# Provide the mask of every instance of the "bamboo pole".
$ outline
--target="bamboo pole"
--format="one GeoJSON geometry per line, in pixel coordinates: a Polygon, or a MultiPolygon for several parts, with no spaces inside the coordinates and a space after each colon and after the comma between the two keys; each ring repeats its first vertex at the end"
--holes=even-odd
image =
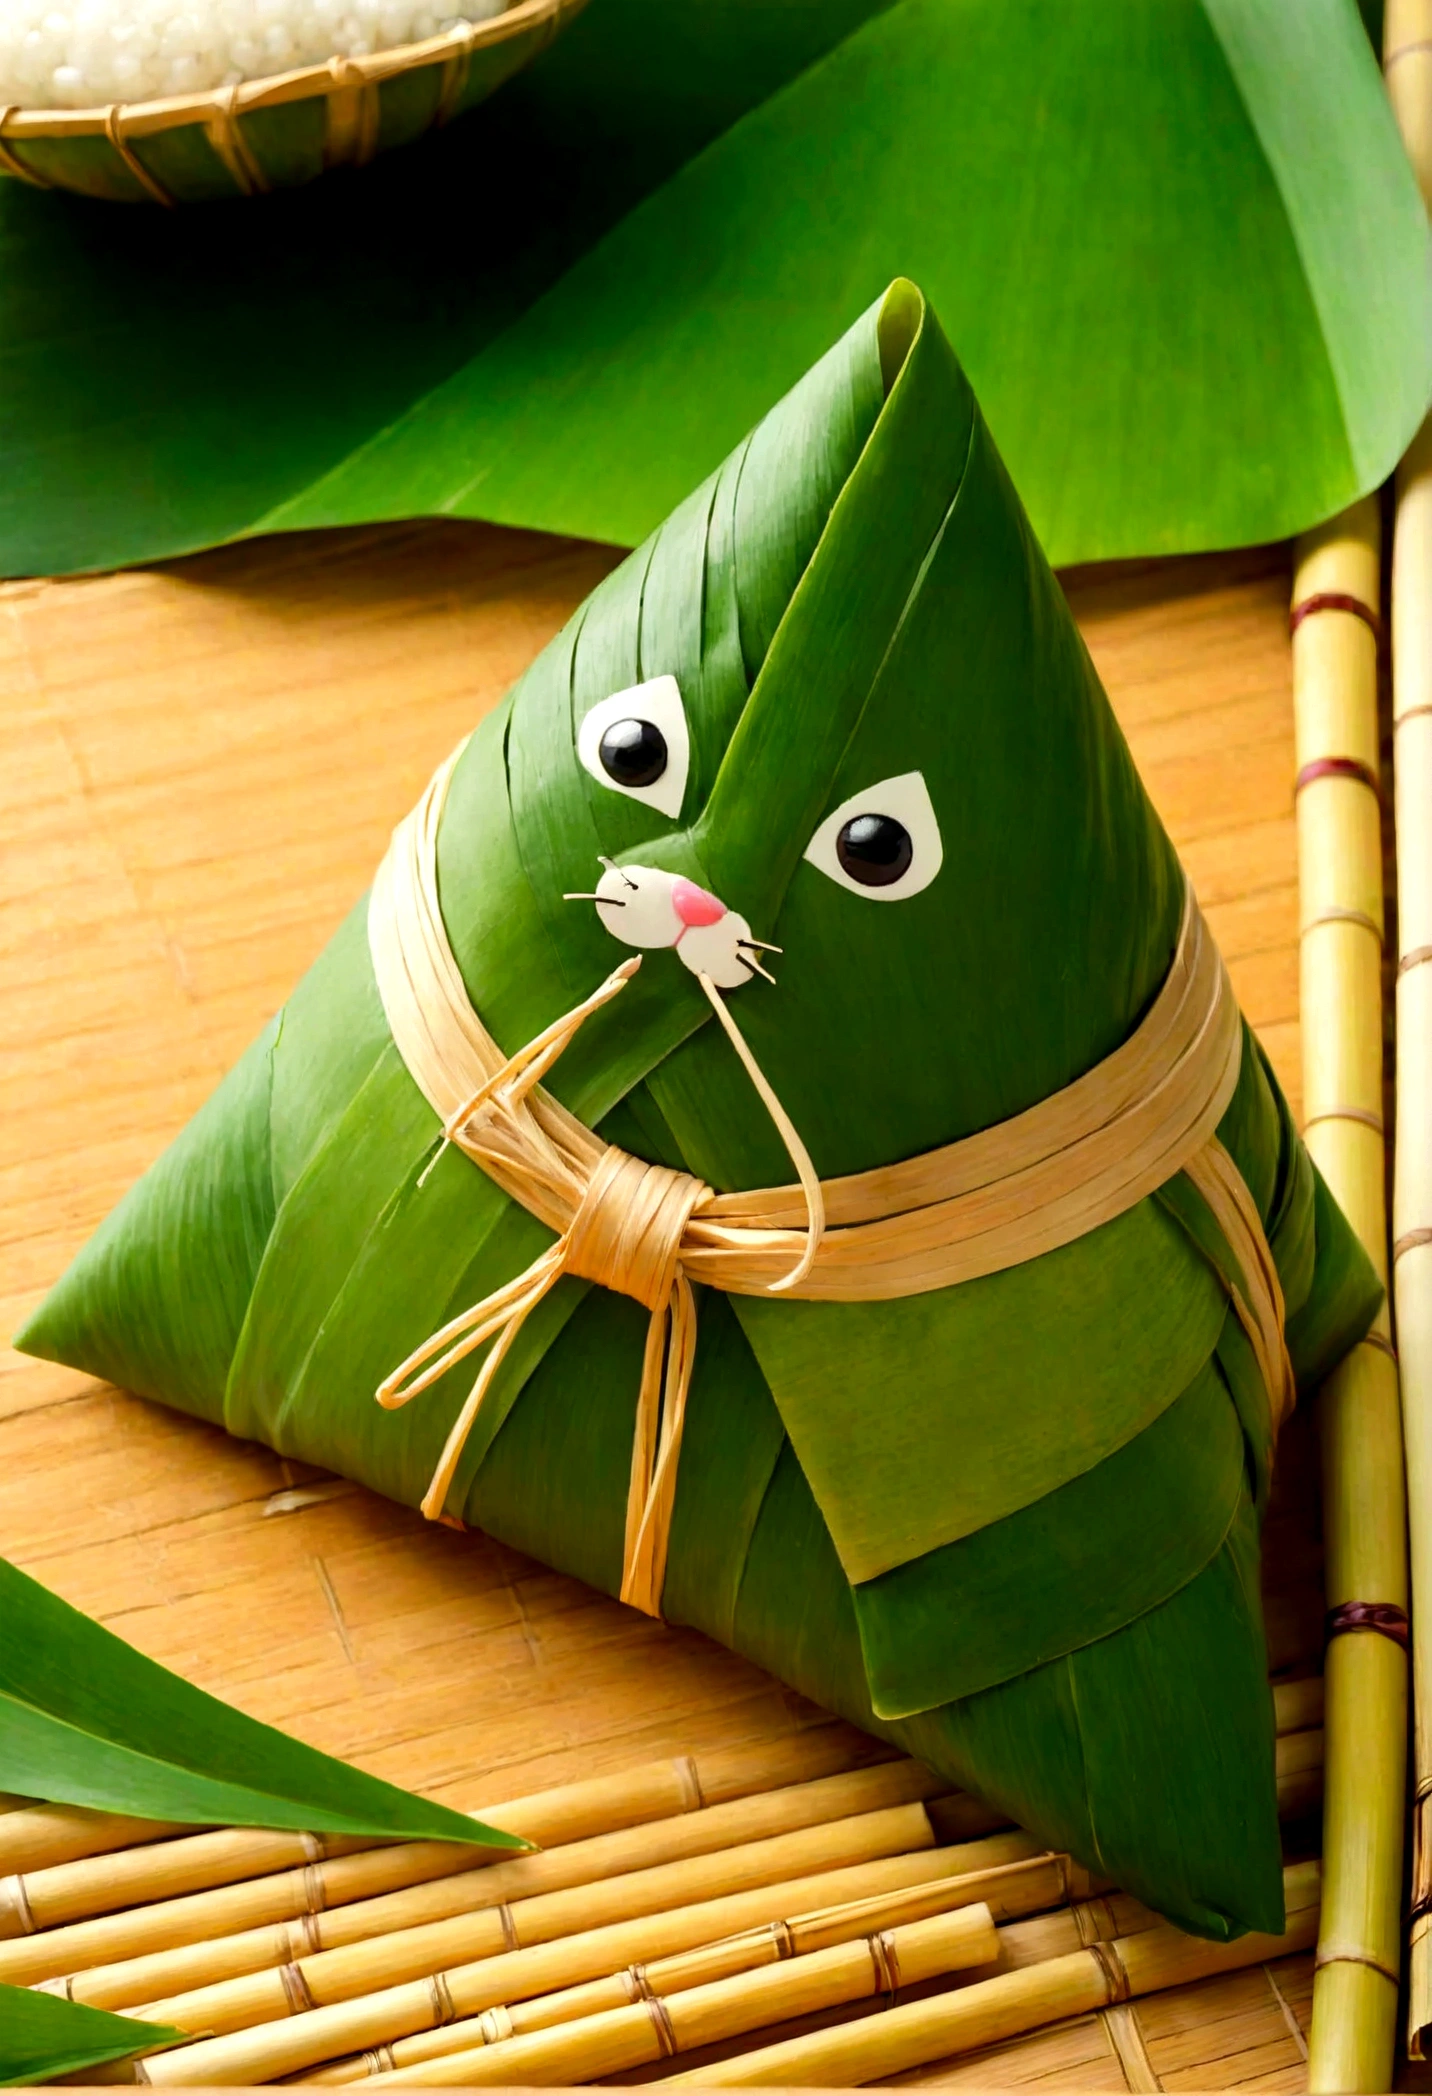
{"type": "Polygon", "coordinates": [[[13,1876],[191,1832],[188,1826],[69,1806],[39,1804],[27,1799],[18,1799],[9,1807],[0,1808],[0,1877],[13,1876]]]}
{"type": "MultiPolygon", "coordinates": [[[[133,1859],[104,1859],[93,1866],[94,1876],[66,1879],[62,1892],[92,1918],[0,1946],[0,1983],[27,1984],[288,1921],[463,1871],[497,1867],[507,1852],[468,1850],[457,1844],[410,1843],[374,1848],[317,1863],[309,1837],[231,1830],[222,1856],[249,1859],[251,1883],[221,1877],[186,1899],[149,1877],[169,1868],[160,1849],[137,1849],[133,1859]],[[116,1877],[130,1909],[117,1917],[107,1913],[116,1877]],[[258,1871],[281,1871],[274,1854],[303,1867],[260,1879],[258,1871]]],[[[827,1723],[785,1739],[650,1763],[481,1809],[479,1816],[544,1846],[562,1846],[857,1768],[892,1765],[889,1752],[842,1727],[827,1723]]],[[[31,1912],[48,1912],[54,1904],[44,1882],[28,1876],[23,1886],[31,1912]]],[[[166,1990],[168,1981],[125,1998],[124,2006],[166,1990]]],[[[379,1916],[379,1929],[398,1925],[379,1916]]]]}
{"type": "MultiPolygon", "coordinates": [[[[1309,2065],[1311,2089],[1377,2091],[1391,2087],[1399,1962],[1406,1728],[1406,1519],[1398,1378],[1385,1306],[1372,1333],[1334,1372],[1319,1395],[1329,1639],[1326,1662],[1325,1887],[1309,2065]]],[[[1384,1280],[1387,1271],[1382,1104],[1382,897],[1377,706],[1378,508],[1371,497],[1300,541],[1293,593],[1305,1137],[1313,1156],[1384,1280]]]]}
{"type": "Polygon", "coordinates": [[[222,1828],[32,1871],[0,1882],[0,1939],[58,1927],[77,1919],[140,1903],[171,1899],[204,1888],[226,1885],[373,1847],[371,1837],[327,1836],[237,1828],[222,1828]]]}
{"type": "MultiPolygon", "coordinates": [[[[140,1943],[167,1918],[134,1914],[110,1925],[112,1949],[105,1963],[78,1969],[49,1955],[49,1972],[72,1972],[64,1991],[70,1999],[110,2009],[155,2002],[375,1938],[490,1909],[543,1892],[567,1889],[819,1824],[930,1797],[941,1782],[919,1763],[903,1759],[821,1778],[501,1861],[491,1860],[417,1883],[417,1869],[390,1870],[391,1891],[382,1878],[386,1851],[342,1860],[296,1887],[306,1898],[298,1927],[287,1926],[294,1887],[278,1885],[264,1912],[265,1886],[222,1889],[194,1900],[186,1918],[188,1942],[150,1955],[127,1954],[121,1945],[140,1943]],[[378,1897],[355,1896],[361,1881],[378,1897]]],[[[44,1938],[25,1946],[32,1976],[46,1955],[44,1938]]],[[[11,1976],[0,1949],[0,1980],[11,1976]]],[[[471,1852],[458,1851],[461,1864],[472,1864],[471,1852]]],[[[74,1931],[62,1955],[73,1956],[74,1931]]]]}
{"type": "MultiPolygon", "coordinates": [[[[603,1977],[626,1966],[672,1955],[815,1908],[914,1886],[941,1877],[968,1877],[1046,1853],[1026,1835],[1013,1831],[941,1851],[920,1850],[850,1867],[815,1872],[790,1882],[752,1886],[718,1897],[586,1931],[380,1989],[368,1995],[154,2055],[144,2061],[147,2079],[156,2084],[186,2086],[245,2085],[299,2073],[306,2068],[469,2016],[603,1977]]],[[[1066,1874],[1066,1897],[1088,1888],[1086,1874],[1058,1859],[1066,1874]]]]}
{"type": "MultiPolygon", "coordinates": [[[[1165,1924],[1037,1963],[1021,1965],[922,2001],[896,2006],[867,2018],[791,2039],[663,2079],[661,2086],[850,2086],[876,2082],[1073,2017],[1092,2014],[1138,1996],[1244,1968],[1311,1947],[1318,1925],[1315,1872],[1304,1865],[1284,1874],[1291,1919],[1283,1936],[1247,1935],[1221,1945],[1193,1938],[1165,1924]]],[[[1000,1930],[1002,1953],[1010,1931],[1000,1930]]]]}
{"type": "Polygon", "coordinates": [[[1161,1918],[1128,1894],[1095,1892],[1064,1906],[1072,1891],[1069,1858],[1050,1852],[1010,1866],[849,1903],[727,1939],[692,1952],[633,1967],[605,1979],[516,2004],[395,2042],[305,2074],[304,2079],[320,2085],[345,2085],[384,2073],[619,2007],[648,1992],[667,1996],[746,1970],[984,1899],[999,1920],[1032,1913],[1038,1918],[1001,1929],[1003,1963],[1010,1968],[1047,1961],[1084,1947],[1161,1925],[1161,1918]]]}
{"type": "Polygon", "coordinates": [[[295,2009],[335,2005],[404,1981],[424,1980],[452,1965],[464,1965],[624,1921],[825,1870],[933,1848],[935,1835],[921,1804],[911,1803],[810,1825],[788,1832],[507,1901],[309,1956],[277,1968],[141,2005],[133,2013],[185,2030],[223,2034],[291,2015],[295,2009]]]}
{"type": "Polygon", "coordinates": [[[1000,1944],[989,1907],[976,1903],[953,1912],[885,1930],[679,1992],[645,1991],[635,2000],[581,2020],[373,2077],[373,2087],[440,2086],[549,2086],[589,2082],[765,2028],[772,2024],[890,1993],[897,1988],[994,1962],[1000,1944]]]}
{"type": "MultiPolygon", "coordinates": [[[[1391,603],[1399,951],[1396,987],[1397,1107],[1393,1218],[1393,1272],[1408,1479],[1412,1646],[1415,1696],[1412,1920],[1409,1951],[1408,2050],[1414,2060],[1427,2058],[1432,2027],[1432,1640],[1432,1142],[1432,826],[1432,424],[1428,418],[1397,472],[1391,603]]],[[[1432,0],[1387,0],[1384,19],[1384,64],[1389,93],[1422,193],[1432,211],[1432,0]]]]}
{"type": "MultiPolygon", "coordinates": [[[[1049,1906],[1069,1896],[1066,1858],[1051,1852],[998,1868],[947,1879],[937,1879],[779,1920],[692,1950],[637,1965],[599,1979],[484,2012],[436,2030],[419,2033],[308,2073],[306,2079],[322,2085],[341,2085],[596,2016],[652,1994],[664,1997],[982,1901],[1000,1918],[1049,1906]]],[[[1060,1951],[1155,1922],[1155,1917],[1121,1894],[1060,1910],[1074,1940],[1057,1945],[1060,1951]],[[1124,1927],[1112,1925],[1116,1906],[1124,1927]]]]}
{"type": "Polygon", "coordinates": [[[1432,969],[1432,762],[1432,427],[1428,421],[1399,470],[1392,593],[1400,960],[1397,982],[1397,1138],[1393,1209],[1394,1281],[1407,1459],[1413,1607],[1411,1617],[1415,1685],[1412,1925],[1410,1943],[1408,2049],[1414,2060],[1426,2059],[1432,2020],[1432,1667],[1432,1307],[1432,969]]]}
{"type": "Polygon", "coordinates": [[[1322,1727],[1324,1711],[1324,1684],[1321,1676],[1313,1676],[1299,1681],[1275,1684],[1273,1690],[1276,1732],[1280,1736],[1322,1727]]]}
{"type": "Polygon", "coordinates": [[[1280,1736],[1276,1743],[1276,1777],[1280,1818],[1287,1819],[1298,1817],[1320,1806],[1324,1795],[1325,1738],[1322,1728],[1280,1736]]]}

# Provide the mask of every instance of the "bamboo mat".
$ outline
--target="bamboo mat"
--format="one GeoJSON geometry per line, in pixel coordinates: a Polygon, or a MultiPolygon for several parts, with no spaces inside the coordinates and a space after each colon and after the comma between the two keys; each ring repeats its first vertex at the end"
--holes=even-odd
{"type": "MultiPolygon", "coordinates": [[[[366,885],[387,836],[434,766],[618,557],[604,548],[447,523],[263,541],[145,573],[0,588],[0,1312],[7,1332],[206,1095],[366,885]]],[[[0,1551],[153,1656],[261,1718],[460,1808],[644,1761],[790,1733],[817,1714],[741,1660],[599,1598],[479,1536],[460,1537],[151,1405],[8,1353],[0,1358],[0,1551]]],[[[1068,593],[1153,794],[1191,873],[1244,1005],[1298,1108],[1297,915],[1287,557],[1280,550],[1070,574],[1068,593]]],[[[1312,1960],[1298,1957],[1145,2000],[909,2078],[966,2087],[1302,2089],[1312,1960]]],[[[1295,1424],[1280,1467],[1284,1505],[1270,1529],[1269,1622],[1275,1665],[1297,1673],[1314,1664],[1320,1612],[1307,1438],[1295,1424]]]]}

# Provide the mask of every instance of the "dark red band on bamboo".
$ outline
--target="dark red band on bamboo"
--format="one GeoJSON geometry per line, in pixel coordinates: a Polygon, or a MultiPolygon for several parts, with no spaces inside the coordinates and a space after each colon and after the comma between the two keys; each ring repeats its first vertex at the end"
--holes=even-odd
{"type": "Polygon", "coordinates": [[[1381,620],[1378,612],[1362,600],[1348,593],[1331,591],[1314,593],[1293,606],[1289,618],[1290,635],[1295,633],[1307,617],[1326,611],[1337,611],[1355,616],[1368,626],[1380,645],[1382,634],[1381,620]]]}
{"type": "Polygon", "coordinates": [[[1335,1637],[1353,1632],[1370,1631],[1386,1637],[1405,1651],[1410,1641],[1407,1612],[1398,1605],[1351,1601],[1329,1611],[1325,1619],[1325,1644],[1331,1642],[1335,1637]]]}
{"type": "Polygon", "coordinates": [[[1294,784],[1295,796],[1312,783],[1325,778],[1349,779],[1364,784],[1380,799],[1381,790],[1378,777],[1371,767],[1357,759],[1341,756],[1330,756],[1313,760],[1303,766],[1297,773],[1294,784]]]}
{"type": "Polygon", "coordinates": [[[1432,39],[1414,39],[1385,55],[1383,63],[1384,74],[1403,59],[1416,53],[1432,51],[1432,39]]]}
{"type": "Polygon", "coordinates": [[[440,1973],[429,1976],[428,1983],[430,1998],[432,2002],[435,2021],[434,2027],[442,2028],[456,2019],[456,2006],[444,1974],[440,1973]]]}
{"type": "Polygon", "coordinates": [[[1415,1248],[1432,1245],[1432,1229],[1419,1227],[1402,1234],[1394,1241],[1392,1256],[1394,1263],[1405,1253],[1415,1248]]]}
{"type": "Polygon", "coordinates": [[[1432,945],[1424,945],[1410,950],[1399,959],[1397,970],[1398,978],[1432,959],[1432,945]]]}

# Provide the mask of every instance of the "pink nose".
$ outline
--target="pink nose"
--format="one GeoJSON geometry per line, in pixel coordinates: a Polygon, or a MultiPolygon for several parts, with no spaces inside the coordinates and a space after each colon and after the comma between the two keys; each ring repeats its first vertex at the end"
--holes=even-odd
{"type": "Polygon", "coordinates": [[[717,897],[683,877],[678,877],[672,884],[671,898],[676,914],[686,928],[714,925],[726,914],[726,907],[717,897]]]}

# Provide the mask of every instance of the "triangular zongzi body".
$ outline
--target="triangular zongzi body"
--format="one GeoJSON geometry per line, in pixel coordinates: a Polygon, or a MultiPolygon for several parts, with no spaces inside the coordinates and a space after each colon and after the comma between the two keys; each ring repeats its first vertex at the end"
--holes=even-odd
{"type": "MultiPolygon", "coordinates": [[[[873,1172],[1008,1123],[1106,1063],[1154,1008],[1181,943],[1186,883],[954,355],[911,287],[897,285],[592,597],[473,736],[453,770],[435,846],[440,915],[472,1009],[508,1055],[593,992],[622,944],[623,867],[680,889],[680,938],[625,932],[646,963],[617,1000],[591,1017],[543,1081],[567,1108],[621,1149],[730,1191],[783,1185],[791,1165],[690,960],[713,909],[781,949],[776,989],[738,969],[729,1007],[824,1180],[873,1172]],[[611,907],[563,899],[603,881],[611,907]]],[[[925,1759],[1192,1929],[1218,1936],[1281,1925],[1280,1851],[1257,1562],[1277,1414],[1266,1367],[1232,1301],[1217,1223],[1181,1171],[1068,1242],[955,1285],[868,1301],[697,1291],[697,1344],[661,1606],[925,1759]]],[[[380,1410],[373,1390],[427,1336],[539,1258],[553,1233],[451,1146],[394,1041],[358,910],[240,1066],[75,1262],[20,1341],[416,1504],[472,1381],[473,1361],[401,1412],[380,1410]]],[[[446,1500],[448,1511],[609,1592],[621,1585],[633,1428],[649,1322],[640,1302],[567,1274],[526,1318],[479,1412],[446,1500]]],[[[1297,1381],[1310,1386],[1367,1329],[1378,1284],[1306,1155],[1260,1049],[1244,1027],[1218,1132],[1272,1246],[1297,1381]]]]}

